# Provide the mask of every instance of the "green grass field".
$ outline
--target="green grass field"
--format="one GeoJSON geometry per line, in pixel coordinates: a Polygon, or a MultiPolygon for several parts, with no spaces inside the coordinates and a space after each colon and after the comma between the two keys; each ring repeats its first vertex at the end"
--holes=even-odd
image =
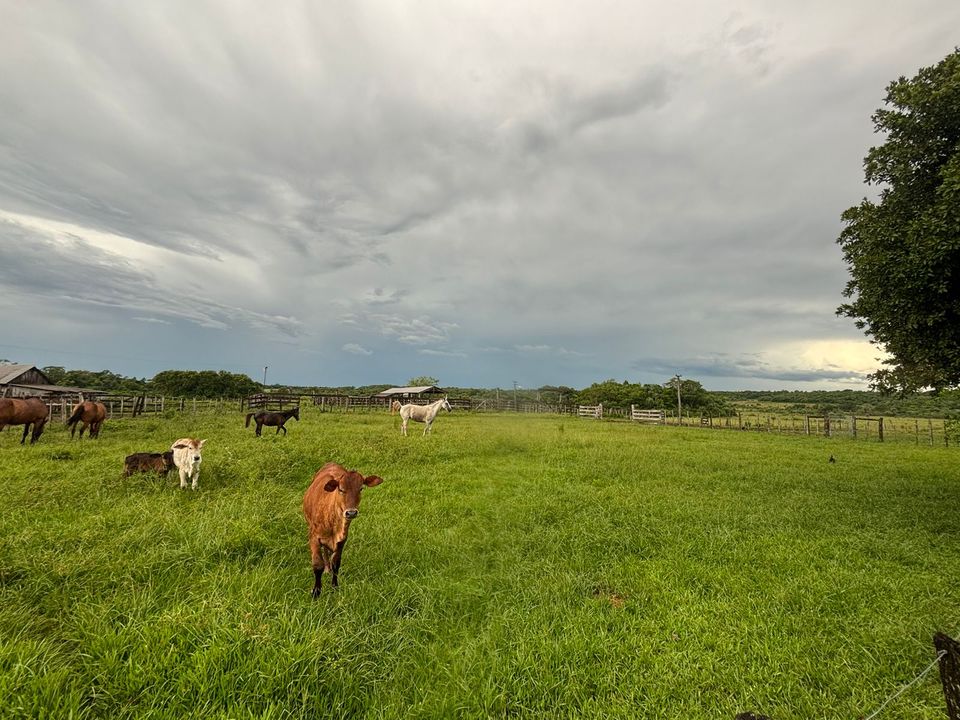
{"type": "MultiPolygon", "coordinates": [[[[100,441],[71,441],[61,423],[51,425],[36,446],[20,447],[18,429],[0,434],[0,718],[78,718],[732,718],[739,711],[764,712],[776,720],[865,717],[933,660],[932,633],[960,631],[960,473],[957,449],[709,430],[651,427],[546,416],[440,415],[432,437],[400,437],[395,416],[322,414],[306,407],[301,422],[289,421],[289,435],[255,437],[237,412],[106,422],[100,441]],[[366,492],[344,554],[340,589],[311,602],[312,577],[300,502],[314,471],[330,459],[386,479],[366,492]],[[179,491],[176,476],[120,478],[122,458],[133,451],[161,451],[182,435],[208,438],[198,492],[179,491]]],[[[942,718],[943,700],[935,670],[891,705],[881,717],[942,718]]]]}

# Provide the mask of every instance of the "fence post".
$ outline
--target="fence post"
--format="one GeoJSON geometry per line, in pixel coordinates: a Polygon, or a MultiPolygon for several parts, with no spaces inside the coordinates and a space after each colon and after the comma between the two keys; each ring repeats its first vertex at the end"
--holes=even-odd
{"type": "Polygon", "coordinates": [[[855,439],[857,436],[857,420],[856,416],[850,416],[850,433],[851,437],[855,439]]]}
{"type": "Polygon", "coordinates": [[[883,417],[878,417],[878,431],[879,441],[882,442],[884,441],[884,421],[883,417]]]}
{"type": "Polygon", "coordinates": [[[947,712],[949,720],[960,720],[960,644],[945,634],[939,632],[934,635],[933,642],[939,658],[939,668],[947,712]]]}
{"type": "Polygon", "coordinates": [[[831,437],[830,426],[830,419],[829,415],[824,415],[824,437],[831,437]]]}

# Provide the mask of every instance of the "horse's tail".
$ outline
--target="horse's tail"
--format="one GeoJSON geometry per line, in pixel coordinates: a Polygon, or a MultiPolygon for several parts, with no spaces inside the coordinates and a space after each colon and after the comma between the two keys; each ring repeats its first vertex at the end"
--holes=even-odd
{"type": "Polygon", "coordinates": [[[246,415],[245,423],[245,427],[249,427],[250,421],[252,417],[253,417],[255,413],[251,412],[246,415]]]}
{"type": "Polygon", "coordinates": [[[83,404],[81,403],[77,405],[69,419],[67,421],[67,426],[72,427],[81,420],[83,413],[83,404]]]}

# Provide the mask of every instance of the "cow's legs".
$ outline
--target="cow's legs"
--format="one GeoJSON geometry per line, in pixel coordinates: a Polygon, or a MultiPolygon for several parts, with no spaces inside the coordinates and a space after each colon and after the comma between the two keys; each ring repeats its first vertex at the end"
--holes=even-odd
{"type": "Polygon", "coordinates": [[[187,472],[185,468],[178,468],[180,481],[180,489],[186,489],[188,485],[187,480],[187,472]]]}
{"type": "Polygon", "coordinates": [[[332,577],[332,585],[334,588],[338,587],[338,575],[340,567],[343,549],[346,541],[344,540],[338,543],[332,557],[331,571],[332,577]]]}
{"type": "Polygon", "coordinates": [[[330,551],[318,540],[311,540],[311,552],[315,583],[311,593],[312,597],[315,599],[321,594],[321,588],[322,576],[325,570],[330,572],[330,551]]]}

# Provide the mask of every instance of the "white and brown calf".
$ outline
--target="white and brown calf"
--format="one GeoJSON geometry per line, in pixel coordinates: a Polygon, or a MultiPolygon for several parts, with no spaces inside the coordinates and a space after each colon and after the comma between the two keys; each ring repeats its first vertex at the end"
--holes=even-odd
{"type": "Polygon", "coordinates": [[[206,440],[198,440],[190,438],[183,438],[174,442],[171,448],[173,452],[173,460],[179,471],[180,483],[180,489],[188,488],[188,479],[192,490],[197,489],[201,460],[201,450],[206,440]]]}
{"type": "Polygon", "coordinates": [[[338,464],[331,462],[322,467],[315,475],[303,498],[303,512],[309,528],[309,541],[315,582],[311,596],[316,599],[321,591],[321,581],[324,571],[331,575],[331,584],[335,589],[338,585],[338,576],[343,550],[347,539],[350,523],[358,514],[362,488],[379,485],[384,480],[375,474],[365,477],[357,471],[349,470],[338,464]]]}

